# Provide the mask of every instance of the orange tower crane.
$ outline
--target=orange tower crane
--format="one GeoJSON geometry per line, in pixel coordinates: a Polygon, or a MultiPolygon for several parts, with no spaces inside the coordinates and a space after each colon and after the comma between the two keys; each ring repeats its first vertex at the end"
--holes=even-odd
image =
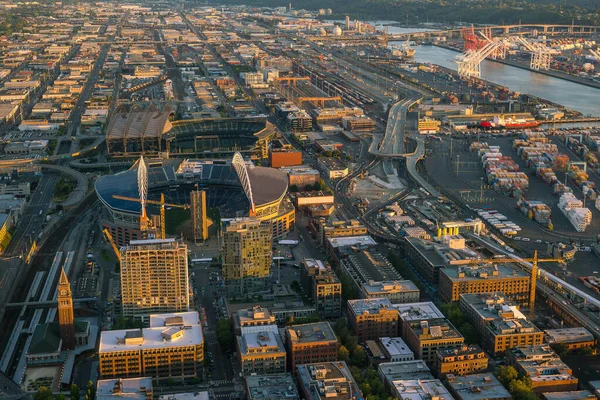
{"type": "Polygon", "coordinates": [[[479,259],[475,259],[465,260],[464,264],[468,265],[487,264],[510,263],[519,263],[528,262],[532,264],[531,269],[531,277],[529,301],[530,313],[530,318],[534,317],[534,309],[536,293],[536,284],[538,272],[538,263],[556,262],[562,264],[566,261],[562,258],[538,258],[538,253],[536,249],[532,258],[501,258],[479,259]]]}

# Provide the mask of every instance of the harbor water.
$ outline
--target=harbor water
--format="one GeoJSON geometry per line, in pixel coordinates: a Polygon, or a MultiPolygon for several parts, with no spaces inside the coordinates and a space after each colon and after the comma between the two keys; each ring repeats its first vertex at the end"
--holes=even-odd
{"type": "MultiPolygon", "coordinates": [[[[536,96],[562,105],[570,109],[577,110],[585,116],[600,116],[600,89],[590,87],[565,80],[492,61],[484,60],[481,64],[481,78],[505,86],[512,90],[536,96]]],[[[418,62],[435,64],[455,70],[457,69],[455,58],[459,53],[451,50],[429,45],[421,45],[416,47],[416,53],[413,60],[418,62]]],[[[401,44],[393,42],[389,44],[401,44]]]]}

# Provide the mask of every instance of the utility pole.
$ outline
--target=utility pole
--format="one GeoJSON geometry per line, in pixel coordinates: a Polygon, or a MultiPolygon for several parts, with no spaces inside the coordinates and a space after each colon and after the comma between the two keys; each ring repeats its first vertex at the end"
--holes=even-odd
{"type": "Polygon", "coordinates": [[[457,155],[456,168],[456,176],[459,177],[459,173],[460,161],[459,162],[460,158],[460,155],[457,155]]]}
{"type": "Polygon", "coordinates": [[[450,157],[452,160],[453,156],[453,141],[451,136],[450,138],[450,157]]]}

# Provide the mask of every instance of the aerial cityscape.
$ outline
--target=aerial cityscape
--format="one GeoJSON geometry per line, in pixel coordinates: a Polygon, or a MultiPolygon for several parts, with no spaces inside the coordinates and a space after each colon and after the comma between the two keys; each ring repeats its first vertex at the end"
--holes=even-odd
{"type": "Polygon", "coordinates": [[[165,0],[88,2],[0,2],[0,399],[67,400],[301,400],[600,400],[600,151],[600,7],[594,0],[453,1],[371,0],[282,2],[278,0],[170,1],[165,0]]]}

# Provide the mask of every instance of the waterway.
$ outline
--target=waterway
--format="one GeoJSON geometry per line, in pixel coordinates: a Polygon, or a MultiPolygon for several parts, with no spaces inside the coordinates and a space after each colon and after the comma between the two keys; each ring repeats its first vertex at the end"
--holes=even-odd
{"type": "MultiPolygon", "coordinates": [[[[486,80],[503,85],[514,91],[530,94],[565,106],[570,109],[577,110],[585,116],[589,115],[600,116],[600,89],[594,88],[542,74],[488,60],[484,60],[481,64],[481,77],[486,80]]],[[[454,58],[460,53],[435,46],[421,45],[416,48],[414,61],[439,65],[455,70],[458,69],[454,58]]]]}

